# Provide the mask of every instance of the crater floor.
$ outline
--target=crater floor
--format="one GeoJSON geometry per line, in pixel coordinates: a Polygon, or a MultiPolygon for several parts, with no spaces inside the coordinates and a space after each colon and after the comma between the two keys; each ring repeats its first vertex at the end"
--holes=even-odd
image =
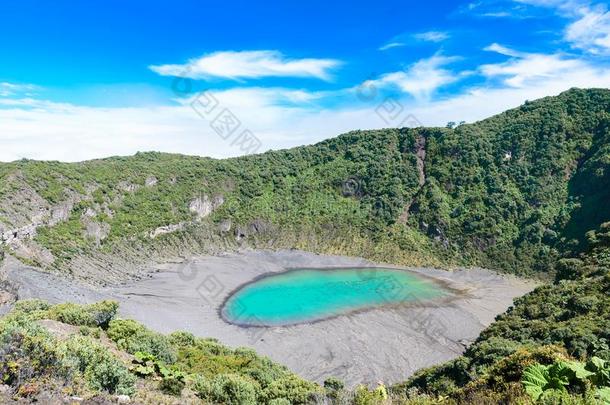
{"type": "Polygon", "coordinates": [[[452,299],[378,308],[308,324],[268,327],[244,327],[226,323],[219,314],[219,309],[232,291],[262,275],[297,267],[363,267],[376,265],[360,258],[320,255],[294,250],[276,251],[247,251],[216,256],[195,257],[181,264],[165,264],[151,270],[149,277],[121,285],[95,289],[9,261],[3,270],[8,280],[14,284],[20,299],[41,298],[54,302],[70,301],[81,303],[113,298],[121,303],[121,317],[135,319],[160,332],[167,333],[177,330],[186,330],[200,336],[216,338],[228,345],[250,347],[284,365],[306,378],[321,382],[329,376],[338,377],[351,386],[360,383],[374,384],[379,381],[389,384],[405,380],[415,371],[457,357],[497,315],[510,307],[513,299],[530,291],[536,286],[534,282],[481,269],[447,271],[427,268],[414,268],[410,270],[438,280],[459,293],[452,299]]]}

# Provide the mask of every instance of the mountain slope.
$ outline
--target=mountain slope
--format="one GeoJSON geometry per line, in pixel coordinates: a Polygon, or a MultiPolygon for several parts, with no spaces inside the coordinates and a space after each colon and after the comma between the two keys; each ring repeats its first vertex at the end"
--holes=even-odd
{"type": "Polygon", "coordinates": [[[539,100],[477,123],[444,128],[390,129],[375,131],[355,131],[315,145],[233,159],[222,160],[156,153],[140,153],[134,156],[77,163],[22,161],[0,165],[0,229],[6,250],[40,266],[101,278],[105,271],[110,278],[120,278],[126,269],[135,271],[148,258],[161,259],[200,250],[231,248],[243,244],[270,247],[296,247],[323,252],[338,252],[403,264],[479,265],[519,273],[551,271],[554,259],[586,249],[585,233],[610,218],[609,196],[610,92],[606,90],[574,90],[539,100]]]}
{"type": "MultiPolygon", "coordinates": [[[[559,262],[558,278],[554,284],[546,285],[516,300],[513,307],[498,317],[458,359],[420,372],[408,381],[393,388],[399,394],[418,392],[434,396],[450,396],[455,403],[520,403],[529,399],[522,388],[521,380],[525,368],[537,363],[547,365],[573,358],[586,361],[596,356],[610,361],[610,249],[610,222],[602,225],[599,230],[588,234],[590,248],[580,258],[564,259],[559,262]]],[[[544,403],[587,404],[608,403],[587,397],[591,392],[591,386],[575,384],[544,403]]],[[[605,379],[602,384],[610,385],[610,380],[605,379]]]]}

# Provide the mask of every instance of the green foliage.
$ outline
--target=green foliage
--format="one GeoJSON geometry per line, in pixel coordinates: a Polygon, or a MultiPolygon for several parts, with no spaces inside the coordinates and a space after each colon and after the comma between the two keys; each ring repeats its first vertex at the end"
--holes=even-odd
{"type": "Polygon", "coordinates": [[[17,313],[25,313],[29,314],[38,311],[46,311],[52,306],[48,302],[38,299],[34,299],[30,300],[21,300],[16,302],[12,312],[17,313]]]}
{"type": "Polygon", "coordinates": [[[141,377],[157,377],[161,378],[159,387],[161,391],[169,395],[180,396],[183,388],[185,387],[185,373],[169,368],[161,362],[153,355],[141,352],[136,352],[134,356],[133,365],[130,370],[135,374],[141,377]]]}
{"type": "Polygon", "coordinates": [[[328,390],[335,391],[342,390],[344,387],[344,382],[334,377],[330,377],[325,380],[323,384],[324,388],[328,390]]]}
{"type": "Polygon", "coordinates": [[[587,363],[571,361],[561,361],[546,366],[539,364],[535,364],[528,367],[523,371],[522,382],[526,391],[534,400],[543,402],[549,398],[557,398],[566,397],[569,391],[581,392],[585,390],[592,390],[593,396],[603,400],[607,393],[610,386],[609,371],[610,373],[610,363],[607,362],[597,357],[593,357],[587,363]]]}
{"type": "Polygon", "coordinates": [[[180,397],[185,386],[185,382],[183,374],[171,373],[171,374],[163,377],[159,385],[159,389],[166,394],[175,396],[180,397]]]}
{"type": "Polygon", "coordinates": [[[550,366],[544,366],[537,364],[531,366],[524,370],[522,381],[526,391],[534,400],[544,399],[546,395],[556,395],[553,391],[557,391],[561,394],[567,394],[567,387],[569,384],[569,368],[563,363],[557,363],[550,366]]]}
{"type": "Polygon", "coordinates": [[[354,397],[353,401],[354,405],[376,405],[381,404],[388,399],[388,395],[385,386],[382,384],[373,390],[369,390],[365,385],[361,385],[356,388],[354,392],[354,397]]]}
{"type": "Polygon", "coordinates": [[[3,383],[18,388],[27,383],[30,379],[39,377],[56,376],[60,377],[64,375],[62,368],[62,359],[57,350],[57,343],[45,329],[35,323],[14,319],[0,321],[0,374],[3,383]]]}
{"type": "Polygon", "coordinates": [[[128,395],[134,392],[133,386],[136,378],[130,373],[125,365],[115,357],[104,347],[90,339],[80,336],[75,336],[60,344],[59,349],[66,363],[70,364],[74,368],[84,373],[85,377],[92,389],[99,390],[105,390],[111,393],[126,394],[128,395]]]}
{"type": "Polygon", "coordinates": [[[0,321],[0,370],[3,383],[13,387],[19,392],[33,382],[43,380],[73,380],[82,378],[92,390],[123,394],[133,394],[135,379],[128,371],[124,364],[105,348],[88,337],[75,335],[64,341],[59,341],[47,332],[45,328],[39,325],[31,317],[32,313],[38,316],[41,311],[54,311],[56,308],[39,301],[32,301],[17,304],[11,314],[0,321]]]}
{"type": "Polygon", "coordinates": [[[135,365],[131,367],[131,371],[135,374],[142,377],[151,376],[158,374],[160,374],[160,370],[163,365],[157,360],[155,356],[147,353],[141,352],[136,352],[134,356],[134,360],[131,362],[135,365]]]}
{"type": "Polygon", "coordinates": [[[467,350],[461,358],[417,373],[405,383],[393,388],[402,393],[413,387],[433,395],[447,395],[467,402],[487,398],[498,398],[503,401],[514,402],[520,395],[514,384],[521,381],[525,369],[529,369],[530,381],[528,391],[538,390],[536,381],[544,381],[544,396],[538,391],[544,403],[591,403],[604,392],[587,393],[585,385],[575,390],[576,385],[570,383],[564,392],[566,374],[570,379],[574,372],[580,377],[604,367],[602,361],[610,359],[610,275],[606,259],[610,253],[608,225],[602,224],[599,229],[588,233],[589,249],[577,259],[563,262],[555,284],[541,286],[532,292],[515,300],[514,306],[495,320],[467,350]],[[584,360],[589,359],[587,364],[570,362],[569,355],[584,360]],[[562,369],[557,364],[569,365],[568,369],[562,369]],[[540,364],[537,368],[527,368],[535,364],[540,364]]]}
{"type": "Polygon", "coordinates": [[[51,308],[48,313],[48,318],[72,325],[82,326],[107,328],[111,320],[115,317],[118,310],[118,303],[114,301],[103,301],[93,304],[84,306],[71,303],[59,304],[51,308]]]}
{"type": "Polygon", "coordinates": [[[107,332],[109,338],[113,341],[122,349],[132,354],[139,352],[145,352],[153,355],[160,360],[166,363],[174,363],[176,360],[176,353],[167,337],[149,330],[139,323],[132,320],[122,320],[118,319],[110,322],[107,332]]]}
{"type": "Polygon", "coordinates": [[[187,383],[206,401],[242,404],[274,403],[304,403],[313,395],[322,393],[321,387],[301,379],[282,366],[278,365],[247,348],[230,349],[213,339],[202,339],[185,332],[176,332],[166,336],[151,331],[135,321],[115,319],[110,321],[105,331],[96,325],[103,325],[117,312],[116,303],[102,302],[90,305],[63,304],[52,305],[40,300],[18,301],[12,311],[0,320],[0,379],[22,395],[34,395],[40,381],[58,380],[75,392],[82,390],[81,380],[90,391],[134,395],[136,377],[158,381],[158,390],[165,394],[180,397],[187,383]],[[51,335],[37,320],[51,318],[79,326],[74,333],[59,340],[51,335]],[[109,344],[103,335],[104,332],[119,348],[135,354],[130,369],[103,344],[109,344]]]}
{"type": "Polygon", "coordinates": [[[195,345],[196,341],[195,337],[192,333],[181,331],[177,331],[168,335],[169,342],[174,346],[190,346],[195,345]]]}
{"type": "Polygon", "coordinates": [[[220,374],[209,380],[202,377],[198,378],[194,383],[193,388],[199,398],[216,403],[232,405],[258,405],[257,398],[260,393],[258,387],[248,379],[234,374],[220,374]]]}
{"type": "Polygon", "coordinates": [[[282,398],[287,399],[293,404],[304,404],[308,403],[314,394],[320,392],[319,387],[313,383],[306,381],[295,376],[291,375],[271,382],[264,390],[262,394],[266,401],[269,401],[282,398]]]}

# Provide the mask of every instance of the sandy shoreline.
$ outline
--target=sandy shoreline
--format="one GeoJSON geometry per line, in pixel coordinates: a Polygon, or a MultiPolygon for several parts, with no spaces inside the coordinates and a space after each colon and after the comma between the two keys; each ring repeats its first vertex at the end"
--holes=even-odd
{"type": "Polygon", "coordinates": [[[160,265],[145,279],[109,288],[91,289],[55,276],[10,263],[4,269],[7,279],[15,284],[20,298],[43,298],[53,302],[90,302],[102,299],[115,299],[121,303],[121,316],[135,319],[160,332],[168,333],[177,330],[187,330],[199,336],[213,337],[230,346],[246,346],[281,363],[306,378],[321,381],[330,376],[341,378],[348,384],[385,382],[392,383],[404,380],[416,370],[457,357],[496,316],[510,306],[513,298],[524,294],[534,288],[536,283],[480,269],[449,271],[414,268],[410,270],[432,278],[464,293],[448,302],[374,309],[307,324],[276,327],[243,327],[227,323],[219,315],[218,310],[230,293],[254,278],[296,267],[326,267],[371,266],[375,264],[360,258],[318,255],[300,251],[247,251],[217,256],[201,256],[183,264],[160,265]]]}

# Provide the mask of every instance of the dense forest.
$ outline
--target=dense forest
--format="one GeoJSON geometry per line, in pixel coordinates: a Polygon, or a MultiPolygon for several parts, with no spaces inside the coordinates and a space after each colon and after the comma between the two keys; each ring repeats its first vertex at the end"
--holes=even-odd
{"type": "MultiPolygon", "coordinates": [[[[151,152],[79,163],[23,161],[0,164],[0,233],[3,252],[35,266],[76,277],[95,274],[91,282],[115,279],[128,263],[135,268],[148,261],[212,248],[230,249],[242,246],[273,248],[290,247],[325,253],[342,253],[401,265],[477,266],[544,279],[546,284],[516,301],[508,312],[500,316],[458,360],[420,372],[403,384],[374,391],[360,390],[358,404],[392,399],[398,403],[513,403],[537,400],[549,403],[594,403],[608,399],[610,346],[610,90],[574,90],[532,102],[488,119],[451,128],[409,128],[351,132],[315,145],[223,160],[151,152]],[[543,376],[539,395],[533,396],[522,379],[537,369],[543,376]]],[[[341,382],[330,381],[325,389],[299,382],[312,395],[341,398],[341,382]]],[[[264,383],[246,377],[255,387],[254,400],[291,399],[285,396],[268,397],[264,383]]],[[[15,319],[33,319],[22,307],[15,319]]],[[[190,342],[209,350],[209,342],[190,342]]]]}

